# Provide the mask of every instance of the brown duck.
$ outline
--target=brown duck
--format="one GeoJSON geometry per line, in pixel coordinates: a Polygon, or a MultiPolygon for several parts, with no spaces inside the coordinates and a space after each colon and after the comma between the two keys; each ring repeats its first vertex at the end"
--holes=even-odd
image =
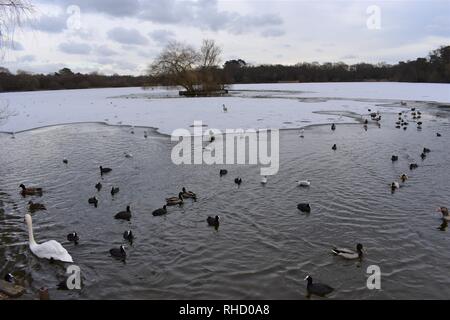
{"type": "Polygon", "coordinates": [[[22,189],[21,192],[22,195],[25,196],[31,196],[35,195],[42,196],[43,190],[42,188],[26,188],[25,185],[21,184],[19,187],[22,189]]]}
{"type": "Polygon", "coordinates": [[[29,201],[28,206],[29,204],[29,210],[32,214],[33,213],[37,211],[45,211],[47,210],[45,206],[45,205],[38,203],[34,203],[33,201],[29,201]]]}

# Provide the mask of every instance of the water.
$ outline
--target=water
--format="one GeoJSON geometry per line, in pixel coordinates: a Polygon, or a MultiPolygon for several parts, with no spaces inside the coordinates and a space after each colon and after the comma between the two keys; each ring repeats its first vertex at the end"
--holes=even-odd
{"type": "Polygon", "coordinates": [[[168,137],[155,134],[144,140],[142,127],[133,136],[128,128],[93,124],[64,125],[24,132],[11,139],[9,135],[0,135],[0,202],[5,212],[0,214],[0,277],[11,271],[27,289],[24,299],[35,299],[40,286],[49,286],[51,299],[305,299],[305,278],[307,274],[336,288],[330,299],[448,299],[450,295],[450,234],[437,228],[443,223],[435,208],[450,205],[450,165],[449,141],[450,129],[446,111],[440,111],[441,118],[431,111],[424,116],[423,131],[417,131],[412,123],[406,132],[394,128],[395,115],[385,114],[380,128],[372,124],[366,132],[361,125],[339,125],[334,133],[327,125],[306,129],[304,139],[299,138],[299,130],[283,130],[280,137],[280,172],[269,178],[266,187],[260,184],[259,166],[174,166],[170,159],[172,144],[168,137]],[[48,211],[33,213],[35,238],[39,243],[54,238],[65,246],[81,269],[83,286],[81,291],[58,291],[55,286],[64,279],[65,266],[38,259],[28,250],[28,238],[23,218],[30,198],[22,199],[18,187],[20,183],[44,187],[44,197],[34,200],[46,204],[48,211]],[[166,217],[152,217],[151,212],[163,205],[165,197],[176,196],[183,185],[200,196],[197,202],[187,201],[182,208],[172,207],[166,217]],[[354,247],[360,241],[368,252],[362,262],[342,260],[330,255],[332,245],[354,247]],[[128,257],[126,263],[115,260],[108,253],[109,249],[126,244],[121,235],[128,229],[132,229],[137,239],[127,247],[128,257]],[[368,290],[366,268],[377,264],[382,270],[382,290],[368,290]],[[404,172],[411,177],[403,188],[392,194],[388,185],[404,172]],[[113,220],[114,213],[125,209],[130,204],[133,215],[131,222],[113,220]],[[205,221],[208,215],[222,217],[219,230],[208,227],[205,221]],[[80,235],[80,244],[76,246],[66,241],[66,235],[74,230],[80,235]],[[313,208],[311,214],[302,214],[296,207],[299,202],[309,202],[313,208]],[[115,170],[101,179],[98,165],[111,167],[115,170]],[[89,205],[86,200],[95,195],[100,198],[99,209],[89,205]],[[311,188],[297,188],[296,180],[312,180],[311,188]],[[424,146],[433,150],[423,162],[419,157],[424,146]],[[112,198],[110,192],[111,186],[120,186],[120,193],[112,198]],[[411,172],[408,167],[410,162],[417,162],[420,168],[411,172]],[[229,169],[229,175],[219,178],[219,168],[229,169]],[[239,189],[233,182],[239,175],[244,181],[239,189]],[[98,194],[94,186],[100,180],[104,188],[98,194]],[[394,164],[390,160],[392,154],[399,155],[400,160],[394,164]],[[131,152],[135,158],[125,159],[123,152],[131,152]],[[330,149],[335,142],[338,146],[336,153],[330,149]],[[435,132],[439,132],[444,136],[438,139],[435,132]],[[66,156],[68,165],[61,162],[66,156]]]}

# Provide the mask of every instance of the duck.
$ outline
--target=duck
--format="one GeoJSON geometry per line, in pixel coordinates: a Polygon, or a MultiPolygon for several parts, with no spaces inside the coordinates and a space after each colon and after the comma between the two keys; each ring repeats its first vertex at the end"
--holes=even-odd
{"type": "Polygon", "coordinates": [[[223,110],[226,114],[228,111],[228,109],[225,105],[224,103],[223,105],[222,108],[223,106],[223,110]]]}
{"type": "Polygon", "coordinates": [[[350,249],[344,248],[336,248],[336,247],[332,249],[333,254],[334,254],[348,260],[361,259],[363,255],[363,245],[359,243],[358,243],[356,247],[356,251],[350,249]]]}
{"type": "Polygon", "coordinates": [[[313,281],[312,277],[308,275],[305,279],[306,282],[307,280],[307,292],[308,296],[312,295],[316,295],[322,297],[323,297],[329,294],[335,290],[331,287],[325,284],[319,283],[313,283],[313,281]]]}
{"type": "Polygon", "coordinates": [[[130,206],[127,206],[126,211],[122,211],[118,213],[115,215],[115,219],[125,220],[130,221],[131,217],[131,213],[130,206]]]}
{"type": "Polygon", "coordinates": [[[125,250],[125,246],[122,245],[118,248],[114,248],[109,250],[109,252],[113,258],[114,257],[123,260],[125,260],[127,255],[125,250]]]}
{"type": "Polygon", "coordinates": [[[148,137],[148,132],[146,131],[144,131],[144,138],[147,139],[148,137]]]}
{"type": "Polygon", "coordinates": [[[431,151],[431,150],[425,147],[424,146],[423,153],[430,153],[431,151]]]}
{"type": "Polygon", "coordinates": [[[134,236],[131,230],[127,230],[129,231],[125,231],[123,235],[123,237],[124,239],[129,241],[132,242],[134,238],[134,236]]]}
{"type": "Polygon", "coordinates": [[[437,211],[442,213],[443,217],[443,219],[448,220],[446,221],[450,221],[450,217],[449,212],[447,207],[441,207],[437,208],[437,211]]]}
{"type": "Polygon", "coordinates": [[[14,283],[14,279],[15,279],[13,275],[11,273],[7,273],[4,277],[4,279],[5,281],[10,283],[14,283]]]}
{"type": "Polygon", "coordinates": [[[35,195],[42,196],[43,192],[43,189],[41,188],[30,188],[32,187],[26,188],[24,184],[21,184],[19,187],[22,189],[21,192],[22,195],[25,196],[33,196],[35,195]]]}
{"type": "Polygon", "coordinates": [[[393,162],[400,160],[399,159],[399,157],[395,155],[392,155],[391,160],[393,162]]]}
{"type": "Polygon", "coordinates": [[[411,170],[419,168],[417,167],[419,166],[415,163],[411,163],[409,167],[410,169],[411,170]]]}
{"type": "Polygon", "coordinates": [[[303,128],[300,132],[300,138],[304,138],[304,135],[305,131],[303,128]]]}
{"type": "Polygon", "coordinates": [[[197,197],[195,193],[191,191],[187,191],[185,187],[183,187],[182,190],[182,197],[186,199],[186,198],[190,198],[194,200],[195,202],[197,199],[197,197]]]}
{"type": "Polygon", "coordinates": [[[95,196],[93,197],[88,199],[88,203],[90,204],[94,204],[95,208],[99,207],[98,206],[98,200],[95,196]]]}
{"type": "Polygon", "coordinates": [[[427,156],[426,153],[423,153],[420,155],[422,159],[423,161],[426,157],[427,156]]]}
{"type": "Polygon", "coordinates": [[[219,223],[220,217],[218,216],[213,217],[209,216],[207,219],[207,221],[208,225],[216,228],[216,230],[219,226],[219,223]]]}
{"type": "Polygon", "coordinates": [[[331,130],[334,130],[332,131],[336,130],[336,125],[333,123],[331,127],[331,130]]]}
{"type": "Polygon", "coordinates": [[[38,203],[34,203],[33,201],[29,201],[28,206],[29,204],[29,210],[32,214],[33,213],[37,211],[45,211],[47,210],[45,206],[45,205],[38,203]]]}
{"type": "Polygon", "coordinates": [[[124,152],[125,159],[126,158],[133,158],[133,154],[128,152],[124,152]]]}
{"type": "Polygon", "coordinates": [[[112,187],[111,191],[111,195],[113,196],[118,193],[119,193],[120,190],[119,187],[112,187]]]}
{"type": "Polygon", "coordinates": [[[68,164],[68,159],[64,158],[63,161],[64,164],[68,164]]]}
{"type": "Polygon", "coordinates": [[[100,168],[101,175],[106,174],[104,173],[109,173],[113,170],[110,168],[103,168],[102,166],[98,167],[100,168]]]}
{"type": "Polygon", "coordinates": [[[311,212],[311,208],[309,203],[301,203],[297,205],[298,210],[301,210],[299,211],[309,213],[311,212]]]}
{"type": "Polygon", "coordinates": [[[237,184],[239,187],[242,183],[242,179],[238,177],[238,179],[237,177],[234,181],[236,185],[237,184]]]}
{"type": "Polygon", "coordinates": [[[181,191],[178,196],[179,197],[174,197],[166,198],[166,204],[167,206],[171,206],[180,205],[180,206],[184,203],[183,198],[183,194],[181,191]]]}
{"type": "Polygon", "coordinates": [[[297,185],[301,187],[309,187],[311,184],[312,183],[308,180],[299,180],[301,181],[297,181],[297,185]]]}
{"type": "Polygon", "coordinates": [[[53,261],[59,261],[69,263],[73,263],[73,259],[66,249],[58,242],[54,240],[52,240],[39,244],[36,243],[34,237],[32,225],[32,218],[30,214],[25,214],[25,221],[28,227],[29,239],[29,247],[32,253],[38,257],[43,259],[47,259],[53,261]]]}
{"type": "Polygon", "coordinates": [[[401,181],[404,183],[408,180],[408,176],[406,174],[402,174],[400,177],[401,181]]]}
{"type": "Polygon", "coordinates": [[[393,191],[400,188],[400,186],[398,182],[392,182],[391,184],[391,188],[393,191]]]}
{"type": "Polygon", "coordinates": [[[73,242],[76,246],[78,244],[79,238],[78,234],[75,232],[73,232],[67,235],[67,239],[69,242],[73,242]]]}
{"type": "Polygon", "coordinates": [[[155,216],[161,216],[167,214],[167,206],[165,205],[161,208],[157,209],[153,211],[152,215],[155,216]]]}
{"type": "Polygon", "coordinates": [[[96,184],[95,187],[98,191],[98,192],[102,189],[102,185],[100,182],[96,184]]]}
{"type": "Polygon", "coordinates": [[[221,177],[228,174],[228,171],[224,169],[221,169],[220,172],[220,177],[221,177]]]}
{"type": "Polygon", "coordinates": [[[439,137],[443,136],[439,133],[436,134],[438,138],[439,137]]]}
{"type": "Polygon", "coordinates": [[[407,102],[403,101],[401,101],[401,105],[403,106],[406,106],[407,104],[407,102]]]}
{"type": "Polygon", "coordinates": [[[267,176],[263,176],[265,177],[262,177],[261,182],[261,184],[265,185],[265,183],[266,185],[268,181],[267,176]]]}
{"type": "Polygon", "coordinates": [[[332,147],[332,150],[336,151],[337,150],[337,146],[335,143],[332,147]]]}

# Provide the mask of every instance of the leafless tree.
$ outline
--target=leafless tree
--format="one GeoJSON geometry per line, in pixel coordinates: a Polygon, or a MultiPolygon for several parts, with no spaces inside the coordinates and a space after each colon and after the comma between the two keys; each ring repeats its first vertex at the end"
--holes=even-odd
{"type": "Polygon", "coordinates": [[[0,101],[0,126],[4,124],[10,117],[17,115],[17,113],[13,111],[9,108],[9,103],[4,101],[0,101]]]}
{"type": "Polygon", "coordinates": [[[0,48],[3,48],[3,44],[8,41],[12,41],[12,37],[16,28],[22,24],[23,20],[27,18],[34,10],[32,4],[27,0],[0,0],[0,48]]]}
{"type": "Polygon", "coordinates": [[[165,80],[165,84],[183,86],[188,92],[203,91],[212,91],[217,89],[217,82],[216,71],[220,61],[221,48],[217,46],[213,40],[204,40],[199,52],[191,46],[180,42],[171,42],[165,47],[161,53],[150,66],[148,70],[149,75],[160,80],[165,80]]]}

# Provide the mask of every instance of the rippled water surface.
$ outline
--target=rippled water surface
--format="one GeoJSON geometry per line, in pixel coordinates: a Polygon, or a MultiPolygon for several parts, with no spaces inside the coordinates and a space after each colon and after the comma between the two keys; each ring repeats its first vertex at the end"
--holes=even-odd
{"type": "Polygon", "coordinates": [[[394,129],[395,116],[385,114],[380,128],[372,124],[366,132],[361,125],[339,125],[334,133],[326,126],[308,128],[302,140],[297,130],[282,131],[280,138],[280,172],[270,178],[266,186],[260,185],[259,166],[174,166],[169,157],[173,144],[168,137],[153,134],[144,140],[142,128],[132,135],[128,128],[91,124],[65,125],[20,133],[13,139],[8,135],[0,135],[0,261],[0,277],[11,271],[28,290],[23,298],[36,298],[39,287],[48,286],[52,299],[306,299],[304,278],[307,273],[336,288],[330,298],[341,299],[430,298],[445,299],[450,298],[450,233],[444,228],[439,229],[443,220],[436,211],[437,206],[450,206],[450,160],[449,145],[450,127],[446,117],[437,117],[432,112],[425,114],[423,131],[417,131],[414,124],[406,131],[394,129]],[[27,244],[28,237],[23,220],[28,200],[20,197],[18,185],[39,185],[45,189],[44,197],[33,200],[45,203],[48,211],[33,213],[35,237],[38,242],[55,239],[65,246],[82,270],[82,291],[58,291],[55,286],[64,279],[65,266],[38,259],[30,253],[27,244]],[[175,196],[184,185],[199,195],[198,202],[187,201],[183,207],[171,207],[166,217],[153,217],[150,212],[162,206],[166,197],[175,196]],[[345,261],[330,255],[330,248],[334,245],[354,247],[359,241],[368,251],[362,262],[345,261]],[[109,257],[109,249],[123,244],[122,233],[131,228],[137,237],[132,245],[127,245],[128,256],[126,264],[109,257]],[[382,291],[366,289],[367,266],[377,264],[382,270],[382,291]],[[411,177],[400,190],[392,194],[388,185],[404,172],[411,177]],[[133,216],[130,222],[114,220],[113,215],[130,204],[133,216]],[[208,227],[205,220],[208,215],[219,215],[222,223],[218,231],[208,227]],[[66,242],[66,234],[77,231],[81,239],[78,246],[66,242]],[[299,202],[309,202],[313,208],[311,214],[302,214],[296,207],[299,202]],[[115,170],[101,178],[97,167],[102,164],[115,170]],[[307,189],[297,187],[296,180],[311,179],[312,185],[307,189]],[[87,204],[87,199],[95,195],[101,200],[97,209],[87,204]],[[423,162],[419,157],[424,146],[433,150],[423,162]],[[113,198],[109,192],[112,185],[120,187],[120,193],[113,198]],[[244,181],[240,188],[233,183],[236,176],[241,176],[244,181]],[[229,175],[219,178],[219,168],[228,168],[229,175]],[[408,167],[410,162],[417,162],[420,168],[411,172],[408,167]],[[99,194],[93,186],[101,180],[104,189],[99,194]],[[135,158],[125,159],[123,152],[132,152],[135,158]],[[401,159],[393,164],[390,159],[393,153],[401,159]],[[334,142],[339,146],[337,151],[330,150],[334,142]],[[70,160],[68,165],[61,163],[64,156],[70,160]],[[435,137],[438,130],[444,137],[435,137]]]}

